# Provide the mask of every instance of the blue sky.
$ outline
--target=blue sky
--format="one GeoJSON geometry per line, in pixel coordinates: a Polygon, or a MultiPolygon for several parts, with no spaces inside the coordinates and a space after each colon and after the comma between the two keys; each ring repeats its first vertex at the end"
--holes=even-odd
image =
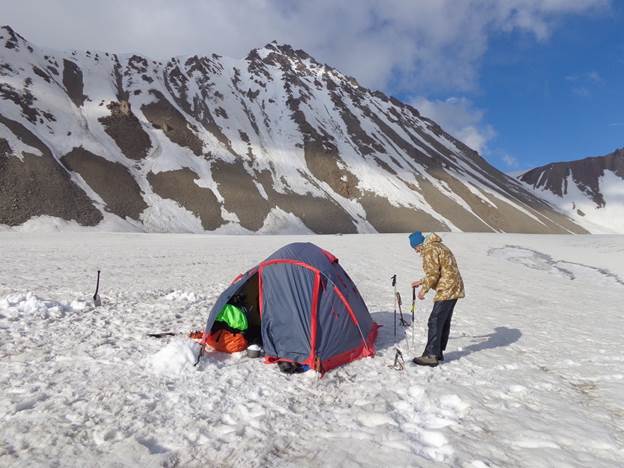
{"type": "Polygon", "coordinates": [[[593,155],[607,154],[624,144],[624,2],[612,3],[612,12],[603,15],[566,18],[547,41],[538,41],[524,33],[501,34],[494,38],[484,58],[477,91],[468,95],[476,107],[484,110],[484,121],[492,125],[496,134],[487,144],[484,154],[502,168],[522,169],[554,161],[571,160],[593,155]],[[505,154],[510,164],[505,163],[505,154]]]}
{"type": "Polygon", "coordinates": [[[153,57],[214,53],[239,58],[273,40],[294,46],[354,77],[365,86],[391,94],[415,105],[422,113],[477,150],[503,171],[517,171],[550,162],[608,153],[624,145],[624,0],[358,0],[356,9],[352,0],[187,0],[178,3],[167,0],[109,0],[105,2],[86,2],[82,0],[22,0],[3,3],[2,20],[34,43],[56,49],[83,49],[141,53],[153,57]]]}

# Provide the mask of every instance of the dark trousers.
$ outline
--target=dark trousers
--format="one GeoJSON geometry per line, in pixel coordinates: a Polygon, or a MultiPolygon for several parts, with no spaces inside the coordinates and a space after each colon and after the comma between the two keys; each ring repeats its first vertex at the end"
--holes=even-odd
{"type": "Polygon", "coordinates": [[[442,357],[442,353],[446,348],[449,336],[452,316],[457,299],[449,300],[435,302],[428,323],[428,341],[425,350],[424,355],[442,357]]]}

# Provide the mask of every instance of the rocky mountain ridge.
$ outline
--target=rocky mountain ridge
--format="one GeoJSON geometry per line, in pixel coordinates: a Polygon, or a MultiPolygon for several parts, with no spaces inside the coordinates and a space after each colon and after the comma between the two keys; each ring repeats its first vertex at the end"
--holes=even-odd
{"type": "Polygon", "coordinates": [[[270,43],[239,61],[214,54],[156,60],[138,55],[88,51],[57,52],[34,46],[8,26],[0,28],[0,224],[14,226],[46,220],[65,220],[71,226],[96,226],[103,229],[167,232],[270,233],[316,232],[323,233],[407,232],[414,229],[445,231],[580,233],[586,230],[550,206],[521,183],[493,168],[486,160],[407,104],[359,85],[356,80],[287,45],[270,43]]]}
{"type": "Polygon", "coordinates": [[[579,224],[594,232],[613,232],[624,233],[624,148],[620,148],[607,155],[590,157],[574,161],[551,163],[531,170],[519,175],[518,179],[534,189],[538,195],[545,198],[565,212],[579,224]]]}

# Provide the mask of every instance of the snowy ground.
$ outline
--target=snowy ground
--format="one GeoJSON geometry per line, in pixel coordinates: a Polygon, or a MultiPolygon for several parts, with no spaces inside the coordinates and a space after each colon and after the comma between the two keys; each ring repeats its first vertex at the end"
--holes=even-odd
{"type": "MultiPolygon", "coordinates": [[[[624,466],[624,313],[624,236],[586,237],[446,234],[442,236],[455,251],[466,282],[468,297],[458,304],[445,364],[435,369],[409,367],[401,373],[388,367],[393,358],[391,274],[398,273],[400,291],[408,303],[410,281],[420,276],[419,259],[409,250],[405,235],[279,237],[73,233],[44,234],[0,232],[0,466],[444,466],[479,467],[490,466],[624,466]],[[376,321],[384,325],[378,341],[379,355],[330,372],[320,381],[313,372],[287,377],[275,368],[241,356],[207,355],[198,369],[192,367],[193,346],[181,338],[149,339],[145,333],[157,331],[185,331],[202,328],[211,303],[230,280],[283,244],[305,238],[333,251],[358,285],[376,321]],[[94,309],[90,303],[97,268],[103,269],[102,307],[94,309]]],[[[397,344],[409,357],[422,350],[430,301],[418,304],[414,351],[409,333],[397,344]]]]}

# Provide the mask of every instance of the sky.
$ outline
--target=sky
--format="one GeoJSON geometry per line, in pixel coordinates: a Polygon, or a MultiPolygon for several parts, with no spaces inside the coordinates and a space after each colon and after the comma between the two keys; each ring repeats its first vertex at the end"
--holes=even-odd
{"type": "Polygon", "coordinates": [[[158,59],[175,55],[216,54],[239,58],[273,40],[301,48],[319,60],[355,77],[361,85],[382,91],[411,104],[478,151],[502,171],[515,172],[548,163],[606,154],[624,145],[624,0],[266,0],[189,0],[174,2],[167,0],[110,0],[103,2],[76,0],[0,0],[0,23],[8,24],[34,44],[57,49],[83,49],[141,53],[158,59]]]}

